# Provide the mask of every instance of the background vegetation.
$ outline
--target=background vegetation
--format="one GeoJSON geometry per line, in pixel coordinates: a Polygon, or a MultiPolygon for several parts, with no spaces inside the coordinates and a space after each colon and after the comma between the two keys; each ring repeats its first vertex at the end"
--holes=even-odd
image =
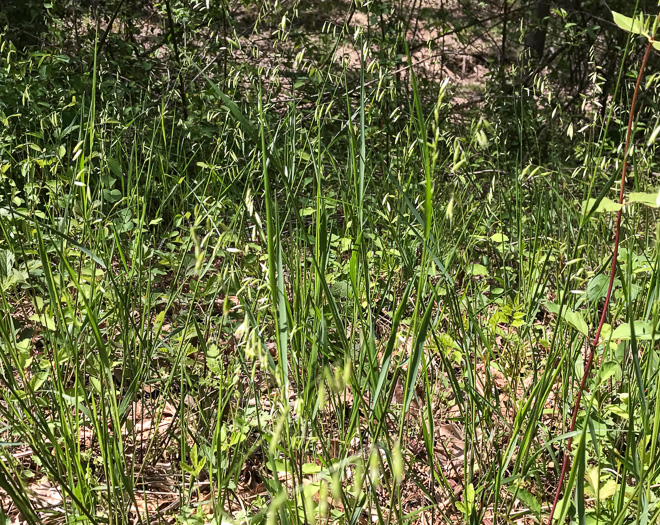
{"type": "Polygon", "coordinates": [[[658,11],[656,2],[547,0],[252,1],[216,0],[21,1],[0,5],[0,310],[0,523],[342,523],[541,523],[548,520],[556,491],[562,496],[552,519],[577,523],[654,524],[660,515],[660,361],[658,339],[660,280],[657,223],[658,50],[652,51],[642,78],[629,151],[624,146],[633,90],[658,11]],[[610,280],[617,212],[622,213],[620,243],[611,299],[599,340],[594,341],[610,280]],[[623,204],[617,204],[624,156],[628,155],[623,204]],[[586,371],[585,387],[572,429],[573,406],[586,371]],[[571,465],[562,485],[561,467],[565,456],[571,465]],[[585,371],[585,359],[594,351],[594,368],[585,371]]]}

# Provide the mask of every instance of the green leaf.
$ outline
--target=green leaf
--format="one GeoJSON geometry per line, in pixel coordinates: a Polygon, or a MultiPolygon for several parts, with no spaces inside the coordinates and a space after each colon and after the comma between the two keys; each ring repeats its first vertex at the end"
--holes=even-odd
{"type": "Polygon", "coordinates": [[[588,336],[588,326],[581,314],[578,312],[574,312],[570,309],[567,308],[567,310],[565,314],[565,318],[567,322],[581,333],[586,336],[588,336]]]}
{"type": "Polygon", "coordinates": [[[191,475],[195,475],[195,471],[193,467],[184,462],[180,462],[180,468],[185,472],[191,475]]]}
{"type": "Polygon", "coordinates": [[[40,323],[49,330],[54,331],[58,330],[54,319],[54,317],[42,314],[35,314],[31,316],[30,315],[29,320],[40,323]]]}
{"type": "Polygon", "coordinates": [[[617,12],[613,11],[612,13],[615,24],[625,31],[635,34],[642,34],[644,31],[644,20],[642,16],[639,16],[634,19],[621,14],[617,12]]]}
{"type": "Polygon", "coordinates": [[[593,211],[592,208],[597,201],[597,199],[591,198],[586,201],[583,205],[583,214],[591,213],[595,213],[610,212],[619,211],[622,207],[622,205],[606,197],[604,197],[593,211]]]}
{"type": "Polygon", "coordinates": [[[120,179],[123,177],[123,173],[121,167],[119,163],[116,159],[112,158],[107,158],[108,167],[109,167],[111,171],[116,177],[120,179]]]}
{"type": "Polygon", "coordinates": [[[549,301],[545,302],[545,306],[549,313],[553,314],[554,315],[558,315],[560,308],[560,306],[553,302],[549,301]]]}
{"type": "Polygon", "coordinates": [[[351,288],[349,283],[345,280],[341,280],[336,282],[331,285],[331,289],[334,295],[340,298],[348,298],[351,288]]]}
{"type": "Polygon", "coordinates": [[[35,374],[30,380],[30,385],[32,390],[36,392],[43,384],[47,380],[49,375],[48,371],[40,371],[35,374]]]}
{"type": "Polygon", "coordinates": [[[132,214],[130,208],[125,208],[120,210],[113,222],[115,228],[118,233],[122,233],[130,231],[134,228],[134,224],[132,220],[132,214]]]}
{"type": "Polygon", "coordinates": [[[507,486],[508,491],[526,505],[531,510],[536,514],[540,514],[542,509],[540,504],[535,496],[528,491],[522,488],[518,488],[510,486],[507,486]]]}
{"type": "Polygon", "coordinates": [[[322,470],[321,466],[313,463],[306,463],[302,465],[302,473],[305,475],[317,474],[318,473],[322,470]]]}
{"type": "Polygon", "coordinates": [[[585,468],[585,479],[589,485],[588,490],[590,495],[595,495],[596,492],[600,484],[599,472],[599,468],[595,466],[585,468]]]}
{"type": "Polygon", "coordinates": [[[194,444],[190,452],[191,461],[194,467],[195,466],[196,467],[198,463],[198,453],[197,444],[194,444]]]}
{"type": "Polygon", "coordinates": [[[307,498],[312,498],[315,494],[319,492],[321,486],[320,482],[315,482],[311,483],[307,483],[303,485],[303,496],[307,498]]]}
{"type": "Polygon", "coordinates": [[[620,367],[618,363],[614,361],[609,361],[602,364],[599,374],[600,378],[600,381],[605,381],[614,375],[620,372],[620,367]]]}
{"type": "Polygon", "coordinates": [[[499,243],[507,242],[509,239],[507,236],[501,233],[497,233],[493,235],[489,238],[494,242],[499,243]]]}
{"type": "MultiPolygon", "coordinates": [[[[598,300],[606,296],[609,283],[609,277],[604,274],[599,274],[592,278],[587,285],[586,292],[587,299],[590,301],[598,300]]],[[[616,278],[613,284],[613,289],[620,285],[620,281],[616,278]]]]}
{"type": "MultiPolygon", "coordinates": [[[[649,340],[652,338],[653,328],[650,324],[644,321],[634,321],[634,329],[636,340],[649,340]]],[[[617,327],[612,334],[612,339],[617,340],[630,340],[632,336],[631,327],[629,323],[623,323],[617,327]]],[[[654,339],[660,339],[660,335],[657,331],[654,335],[654,339]]]]}
{"type": "Polygon", "coordinates": [[[629,418],[629,413],[627,407],[624,405],[610,405],[607,407],[607,411],[614,415],[626,420],[630,419],[629,418]]]}
{"type": "Polygon", "coordinates": [[[653,193],[634,192],[629,194],[628,199],[629,203],[640,203],[650,207],[657,208],[660,204],[660,193],[657,192],[653,193]]]}
{"type": "Polygon", "coordinates": [[[13,268],[15,261],[15,257],[14,253],[7,249],[2,249],[0,252],[0,279],[4,279],[9,276],[13,268]]]}
{"type": "MultiPolygon", "coordinates": [[[[567,323],[584,335],[588,337],[588,326],[580,312],[575,312],[569,307],[565,306],[562,310],[563,317],[567,323]]],[[[546,308],[551,314],[558,315],[560,308],[558,304],[548,301],[544,304],[546,308]]]]}
{"type": "Polygon", "coordinates": [[[104,200],[110,203],[115,203],[121,200],[122,196],[120,190],[116,189],[111,190],[105,189],[104,188],[103,193],[104,200]]]}
{"type": "Polygon", "coordinates": [[[375,410],[386,379],[388,376],[393,351],[398,342],[398,329],[402,319],[413,284],[411,280],[405,290],[392,320],[391,331],[386,348],[384,356],[383,354],[381,369],[373,396],[370,417],[372,416],[375,410]]]}
{"type": "Polygon", "coordinates": [[[467,273],[474,276],[489,276],[489,273],[486,267],[480,264],[476,263],[471,265],[467,268],[467,273]]]}
{"type": "Polygon", "coordinates": [[[465,493],[466,515],[469,516],[471,515],[474,508],[475,496],[475,491],[474,487],[471,482],[466,488],[465,493]]]}
{"type": "Polygon", "coordinates": [[[286,461],[280,460],[274,460],[274,471],[273,469],[273,465],[269,464],[267,465],[270,470],[274,473],[284,473],[291,474],[292,470],[290,465],[286,461]]]}
{"type": "Polygon", "coordinates": [[[611,478],[603,484],[600,488],[598,492],[598,500],[602,500],[610,498],[616,493],[617,486],[617,482],[611,478]]]}

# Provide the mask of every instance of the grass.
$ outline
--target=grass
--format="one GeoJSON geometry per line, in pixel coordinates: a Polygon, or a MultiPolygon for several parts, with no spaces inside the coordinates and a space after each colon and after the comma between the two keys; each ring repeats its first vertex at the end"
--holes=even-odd
{"type": "MultiPolygon", "coordinates": [[[[0,482],[4,515],[29,522],[146,523],[368,523],[539,523],[548,515],[565,451],[574,458],[557,513],[579,523],[654,523],[658,518],[660,404],[656,340],[660,286],[653,210],[640,204],[625,207],[617,284],[574,432],[567,431],[590,343],[603,303],[611,254],[612,212],[584,213],[583,201],[614,194],[622,150],[605,139],[607,126],[627,114],[614,104],[603,123],[596,107],[568,146],[550,147],[542,165],[526,154],[539,146],[522,89],[511,108],[462,126],[452,124],[452,85],[435,86],[432,99],[412,74],[409,99],[393,100],[393,82],[370,83],[364,60],[356,97],[339,95],[310,109],[293,93],[284,110],[257,85],[246,104],[208,79],[201,122],[181,122],[167,94],[160,105],[146,100],[122,115],[122,94],[101,73],[86,96],[44,109],[34,100],[24,101],[22,112],[39,116],[32,121],[6,115],[1,166],[4,195],[0,212],[1,341],[0,482]]],[[[654,169],[655,146],[640,140],[634,151],[635,181],[654,169]]],[[[22,68],[37,68],[36,58],[22,57],[22,68]]],[[[538,82],[533,95],[540,98],[549,88],[538,82]]]]}

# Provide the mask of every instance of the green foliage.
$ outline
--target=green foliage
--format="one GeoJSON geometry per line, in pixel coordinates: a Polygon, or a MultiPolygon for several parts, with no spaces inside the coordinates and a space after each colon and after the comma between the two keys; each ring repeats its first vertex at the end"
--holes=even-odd
{"type": "MultiPolygon", "coordinates": [[[[654,523],[658,517],[660,406],[658,338],[660,288],[656,217],[657,77],[647,77],[622,205],[616,202],[631,81],[627,68],[655,23],[617,1],[613,24],[596,23],[596,2],[583,2],[584,13],[558,9],[547,20],[547,39],[559,52],[537,64],[517,62],[526,41],[512,3],[465,2],[461,12],[419,11],[410,3],[361,2],[338,8],[322,2],[181,2],[27,3],[28,11],[0,39],[0,522],[20,516],[32,524],[48,519],[94,523],[164,522],[195,523],[410,523],[418,519],[473,523],[545,520],[564,452],[574,464],[556,514],[577,523],[654,523]],[[476,86],[434,77],[425,48],[442,55],[442,71],[458,70],[451,53],[423,35],[438,30],[468,45],[475,36],[502,47],[482,65],[488,76],[476,86]],[[625,219],[610,312],[599,341],[592,340],[610,283],[612,221],[619,210],[625,219]],[[584,351],[594,344],[597,370],[588,377],[575,432],[566,433],[577,389],[584,376],[584,351]],[[46,511],[36,495],[42,486],[59,500],[46,511]],[[490,29],[476,22],[490,13],[498,22],[490,29]],[[27,28],[37,20],[39,28],[32,41],[27,28]]],[[[16,12],[3,4],[2,17],[16,12]]]]}

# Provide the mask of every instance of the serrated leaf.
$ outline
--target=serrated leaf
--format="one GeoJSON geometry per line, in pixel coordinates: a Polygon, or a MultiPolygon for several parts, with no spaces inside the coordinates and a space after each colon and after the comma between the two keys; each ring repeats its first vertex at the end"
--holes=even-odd
{"type": "Polygon", "coordinates": [[[616,493],[617,485],[616,480],[611,479],[606,482],[600,488],[598,492],[598,499],[600,500],[607,499],[611,497],[616,493]]]}
{"type": "Polygon", "coordinates": [[[15,285],[20,282],[25,282],[28,280],[29,276],[28,272],[20,271],[13,269],[10,275],[0,282],[0,286],[3,290],[7,290],[15,285]]]}
{"type": "Polygon", "coordinates": [[[630,32],[634,34],[642,34],[644,30],[644,21],[642,17],[637,17],[634,19],[626,16],[620,13],[612,11],[614,23],[625,31],[630,32]]]}
{"type": "Polygon", "coordinates": [[[594,495],[600,484],[599,477],[599,468],[595,466],[591,467],[587,467],[585,471],[585,479],[592,490],[594,495]]]}
{"type": "Polygon", "coordinates": [[[193,467],[184,462],[180,462],[180,468],[185,472],[191,475],[195,475],[195,471],[193,467]]]}
{"type": "MultiPolygon", "coordinates": [[[[600,202],[595,210],[593,210],[593,213],[598,213],[619,211],[622,207],[622,205],[606,197],[604,197],[600,202]]],[[[589,198],[583,205],[583,214],[586,214],[590,212],[596,201],[597,200],[593,198],[589,198]]]]}

